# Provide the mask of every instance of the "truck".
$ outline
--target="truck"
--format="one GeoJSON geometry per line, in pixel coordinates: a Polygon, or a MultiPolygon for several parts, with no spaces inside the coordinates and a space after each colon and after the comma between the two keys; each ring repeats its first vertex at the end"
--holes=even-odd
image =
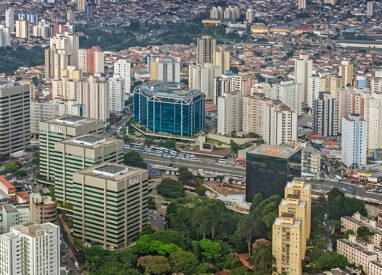
{"type": "Polygon", "coordinates": [[[337,182],[342,182],[343,179],[338,175],[335,175],[335,178],[339,181],[337,182]]]}

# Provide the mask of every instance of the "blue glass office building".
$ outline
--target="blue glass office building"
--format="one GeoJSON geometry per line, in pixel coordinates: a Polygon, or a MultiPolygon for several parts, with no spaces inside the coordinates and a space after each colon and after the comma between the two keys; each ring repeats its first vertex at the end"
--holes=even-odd
{"type": "Polygon", "coordinates": [[[134,119],[136,122],[146,126],[151,131],[155,133],[168,133],[183,136],[191,136],[199,131],[203,130],[205,121],[205,95],[201,92],[197,90],[190,90],[186,89],[185,85],[180,83],[144,83],[134,89],[134,119]]]}

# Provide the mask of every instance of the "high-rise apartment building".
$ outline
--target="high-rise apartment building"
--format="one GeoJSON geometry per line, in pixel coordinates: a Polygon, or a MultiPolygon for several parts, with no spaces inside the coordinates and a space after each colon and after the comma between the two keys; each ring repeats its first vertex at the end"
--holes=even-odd
{"type": "Polygon", "coordinates": [[[50,196],[42,196],[41,194],[37,193],[32,193],[30,197],[30,209],[29,220],[34,223],[41,224],[49,222],[55,222],[57,218],[57,204],[56,202],[52,200],[50,196]]]}
{"type": "Polygon", "coordinates": [[[104,128],[104,122],[93,119],[75,116],[66,115],[61,117],[52,119],[44,122],[40,122],[40,133],[39,137],[40,151],[40,174],[50,182],[54,182],[54,168],[61,167],[62,163],[60,163],[59,153],[55,151],[55,143],[76,136],[87,134],[97,134],[102,132],[104,128]]]}
{"type": "Polygon", "coordinates": [[[253,23],[255,18],[255,14],[253,10],[254,9],[248,8],[246,12],[246,21],[250,24],[252,24],[253,23]]]}
{"type": "Polygon", "coordinates": [[[11,227],[14,226],[29,222],[30,218],[30,212],[29,205],[22,205],[4,204],[3,207],[3,233],[7,233],[10,232],[11,227]]]}
{"type": "Polygon", "coordinates": [[[338,136],[339,111],[339,107],[338,100],[331,97],[330,93],[326,92],[320,92],[318,99],[313,100],[313,132],[320,134],[324,136],[338,136]]]}
{"type": "Polygon", "coordinates": [[[283,195],[285,186],[287,182],[292,180],[295,177],[301,177],[301,149],[294,149],[284,146],[272,146],[263,144],[247,152],[246,159],[246,202],[252,202],[253,196],[258,193],[261,193],[265,198],[275,194],[283,195]]]}
{"type": "Polygon", "coordinates": [[[226,19],[230,20],[234,20],[240,17],[240,8],[237,6],[230,6],[226,7],[223,14],[223,18],[226,19]]]}
{"type": "Polygon", "coordinates": [[[262,126],[263,129],[262,134],[263,139],[266,144],[275,145],[287,144],[292,141],[296,141],[298,137],[297,113],[287,106],[279,102],[268,102],[263,105],[262,121],[263,119],[262,126]]]}
{"type": "Polygon", "coordinates": [[[366,13],[367,17],[373,17],[374,15],[374,1],[367,1],[367,6],[366,13]]]}
{"type": "Polygon", "coordinates": [[[377,72],[376,70],[371,78],[370,83],[370,90],[375,93],[382,93],[382,70],[377,70],[377,72]]]}
{"type": "Polygon", "coordinates": [[[271,99],[275,100],[279,100],[289,107],[297,113],[297,115],[301,115],[302,111],[303,95],[303,88],[302,90],[303,85],[292,81],[281,81],[281,82],[273,85],[272,88],[272,94],[271,99]]]}
{"type": "Polygon", "coordinates": [[[156,80],[164,82],[180,82],[180,61],[177,59],[169,57],[161,58],[162,57],[157,57],[157,58],[150,61],[150,80],[156,80]]]}
{"type": "Polygon", "coordinates": [[[313,75],[308,78],[307,103],[310,108],[313,108],[313,101],[319,97],[321,78],[321,77],[317,75],[313,75]]]}
{"type": "Polygon", "coordinates": [[[216,65],[209,63],[203,64],[189,64],[189,72],[188,85],[189,89],[195,90],[199,90],[205,94],[207,100],[214,99],[214,84],[215,78],[221,75],[221,68],[216,65]]]}
{"type": "Polygon", "coordinates": [[[5,25],[0,25],[0,47],[10,47],[11,45],[11,37],[10,30],[9,28],[4,26],[5,25]]]}
{"type": "Polygon", "coordinates": [[[125,86],[124,79],[122,78],[118,75],[113,75],[113,77],[108,79],[108,109],[110,113],[114,113],[118,114],[122,112],[124,110],[125,106],[124,96],[125,94],[125,89],[124,91],[125,86]]]}
{"type": "Polygon", "coordinates": [[[295,82],[302,85],[301,90],[302,88],[302,101],[306,103],[308,102],[308,80],[311,75],[312,77],[312,73],[313,61],[308,55],[300,55],[299,58],[295,59],[295,82]]]}
{"type": "Polygon", "coordinates": [[[50,70],[51,67],[53,67],[54,74],[53,74],[56,79],[61,78],[61,71],[65,69],[68,65],[78,67],[78,57],[79,41],[79,37],[77,34],[70,32],[66,32],[64,33],[59,33],[55,36],[50,38],[50,52],[45,51],[45,73],[50,70]],[[47,60],[47,55],[49,57],[47,60]]]}
{"type": "Polygon", "coordinates": [[[263,134],[263,114],[264,104],[272,101],[265,98],[264,94],[256,93],[252,96],[244,96],[243,99],[243,129],[242,129],[245,134],[252,133],[262,136],[263,134]]]}
{"type": "Polygon", "coordinates": [[[256,82],[254,74],[251,72],[244,72],[240,71],[237,75],[234,75],[233,80],[233,90],[237,90],[241,92],[243,96],[249,96],[251,95],[251,91],[253,87],[256,82]]]}
{"type": "Polygon", "coordinates": [[[64,203],[73,203],[73,174],[82,169],[105,162],[111,162],[122,163],[124,154],[123,141],[111,138],[104,138],[100,136],[87,134],[58,142],[55,145],[55,151],[57,154],[57,159],[62,165],[59,167],[54,167],[55,181],[55,195],[58,201],[64,203]]]}
{"type": "Polygon", "coordinates": [[[3,275],[17,275],[21,274],[36,275],[43,275],[47,274],[52,275],[60,275],[60,245],[59,247],[60,231],[59,226],[49,223],[42,224],[26,223],[25,224],[12,227],[11,232],[1,235],[0,236],[0,273],[3,275]]]}
{"type": "Polygon", "coordinates": [[[216,50],[216,41],[214,38],[213,40],[211,36],[201,36],[203,37],[197,39],[197,63],[202,64],[207,63],[211,63],[215,64],[216,50]]]}
{"type": "Polygon", "coordinates": [[[222,96],[218,97],[218,102],[217,129],[217,133],[221,135],[230,135],[234,133],[241,132],[242,130],[242,123],[243,109],[242,105],[243,101],[242,96],[240,91],[231,91],[223,94],[222,96]]]}
{"type": "Polygon", "coordinates": [[[234,90],[233,83],[233,78],[236,75],[229,71],[228,72],[224,72],[221,76],[215,77],[214,82],[214,87],[213,102],[218,105],[218,98],[224,94],[230,92],[234,90]]]}
{"type": "MultiPolygon", "coordinates": [[[[89,99],[87,104],[85,104],[85,116],[106,122],[110,114],[108,109],[109,105],[108,100],[109,100],[108,91],[109,93],[108,86],[108,82],[103,78],[95,77],[92,75],[90,75],[87,80],[89,90],[83,92],[89,93],[84,97],[89,99]]],[[[78,103],[83,104],[82,101],[78,103]]]]}
{"type": "Polygon", "coordinates": [[[354,67],[352,63],[349,63],[351,62],[347,60],[343,60],[340,65],[339,68],[339,72],[338,74],[340,78],[341,76],[341,87],[343,88],[349,85],[353,85],[353,81],[354,67]]]}
{"type": "Polygon", "coordinates": [[[215,57],[215,62],[214,64],[218,66],[222,69],[222,72],[229,71],[230,69],[230,52],[228,51],[226,51],[225,47],[221,46],[217,46],[216,48],[215,57]]]}
{"type": "Polygon", "coordinates": [[[290,182],[288,182],[285,188],[285,198],[281,200],[279,207],[279,217],[275,219],[272,230],[272,253],[276,261],[275,268],[278,275],[284,273],[294,275],[302,275],[302,262],[305,257],[305,253],[307,241],[309,239],[311,222],[311,188],[310,184],[305,183],[304,179],[299,178],[295,178],[290,182]]]}
{"type": "Polygon", "coordinates": [[[304,178],[300,178],[296,177],[292,179],[294,180],[288,182],[285,187],[284,193],[286,198],[298,199],[298,200],[306,202],[306,222],[304,226],[306,232],[305,237],[306,241],[308,240],[310,235],[311,229],[311,204],[312,200],[311,195],[312,188],[311,184],[306,182],[304,178]]]}
{"type": "Polygon", "coordinates": [[[15,29],[14,11],[14,9],[12,8],[8,8],[5,12],[5,26],[9,29],[11,33],[14,33],[15,29]]]}
{"type": "Polygon", "coordinates": [[[365,121],[361,115],[356,114],[352,114],[347,117],[342,118],[342,142],[341,146],[342,148],[341,155],[341,159],[344,164],[348,167],[357,166],[366,164],[367,146],[367,121],[365,121]]]}
{"type": "Polygon", "coordinates": [[[99,46],[93,46],[92,48],[88,49],[79,49],[78,52],[78,68],[83,71],[81,72],[86,72],[90,74],[93,74],[104,73],[104,54],[99,46]]]}
{"type": "Polygon", "coordinates": [[[318,178],[321,171],[321,152],[312,147],[302,148],[301,159],[301,176],[306,177],[318,178]]]}
{"type": "Polygon", "coordinates": [[[125,59],[118,59],[114,64],[114,73],[115,75],[119,75],[124,81],[124,92],[127,97],[130,93],[131,83],[131,64],[125,59]]]}
{"type": "Polygon", "coordinates": [[[30,141],[30,94],[29,85],[20,85],[14,82],[4,82],[0,81],[0,108],[2,111],[0,114],[0,119],[2,126],[0,129],[0,157],[7,158],[13,153],[25,150],[30,141]]]}
{"type": "Polygon", "coordinates": [[[28,20],[27,20],[23,17],[21,18],[15,22],[16,28],[16,37],[22,39],[28,40],[29,38],[29,24],[28,20]]]}
{"type": "Polygon", "coordinates": [[[147,225],[148,221],[148,174],[146,170],[109,163],[103,163],[77,172],[73,176],[73,204],[74,236],[83,240],[97,243],[108,249],[115,249],[124,248],[130,245],[134,241],[147,225]],[[88,199],[90,195],[93,199],[88,199]]]}
{"type": "Polygon", "coordinates": [[[303,10],[305,10],[307,7],[307,0],[297,0],[298,2],[298,9],[303,10]]]}
{"type": "Polygon", "coordinates": [[[222,19],[223,17],[224,11],[222,7],[221,6],[215,7],[215,6],[210,9],[210,18],[213,19],[222,19]]]}

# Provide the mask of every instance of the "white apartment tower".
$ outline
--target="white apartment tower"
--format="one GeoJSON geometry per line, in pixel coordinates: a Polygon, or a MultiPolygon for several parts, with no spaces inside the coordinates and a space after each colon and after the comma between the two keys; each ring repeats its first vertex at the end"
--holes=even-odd
{"type": "Polygon", "coordinates": [[[303,85],[299,83],[296,83],[292,81],[281,81],[281,82],[272,86],[272,94],[271,99],[275,100],[279,100],[285,104],[293,110],[299,115],[301,115],[302,111],[303,94],[303,90],[302,89],[303,85]]]}
{"type": "Polygon", "coordinates": [[[341,158],[343,163],[348,167],[354,166],[365,165],[366,161],[367,127],[367,122],[363,119],[361,115],[356,114],[352,114],[342,119],[342,145],[341,158]]]}
{"type": "Polygon", "coordinates": [[[313,100],[318,98],[319,97],[320,87],[321,77],[316,75],[312,76],[311,75],[308,79],[307,102],[308,105],[311,109],[313,106],[313,100]]]}
{"type": "Polygon", "coordinates": [[[26,274],[31,275],[56,275],[60,274],[60,249],[59,245],[60,231],[59,226],[49,223],[40,224],[30,223],[26,223],[11,228],[11,232],[1,235],[0,236],[0,266],[0,274],[5,275],[22,275],[26,274]]]}
{"type": "Polygon", "coordinates": [[[5,15],[5,26],[10,29],[10,31],[12,34],[15,30],[15,27],[14,12],[13,8],[10,8],[6,10],[5,15]]]}
{"type": "Polygon", "coordinates": [[[300,55],[299,58],[295,59],[295,82],[301,84],[302,86],[302,96],[303,102],[307,103],[308,101],[308,80],[311,75],[312,77],[312,73],[313,61],[308,55],[300,55]]]}
{"type": "Polygon", "coordinates": [[[297,113],[290,108],[284,104],[276,103],[265,103],[263,107],[263,139],[266,144],[278,146],[292,141],[296,141],[298,137],[297,134],[298,125],[297,124],[297,113]]]}
{"type": "Polygon", "coordinates": [[[125,95],[129,95],[130,94],[131,80],[131,63],[130,63],[125,59],[118,59],[114,64],[114,74],[119,75],[119,77],[123,79],[124,81],[124,89],[125,95]]]}
{"type": "Polygon", "coordinates": [[[10,29],[7,27],[3,25],[0,25],[0,47],[4,47],[11,46],[11,40],[10,29]]]}
{"type": "Polygon", "coordinates": [[[125,95],[124,86],[124,79],[120,77],[118,76],[120,75],[114,75],[113,77],[108,80],[108,92],[109,112],[114,113],[121,113],[124,109],[124,93],[125,95]]]}
{"type": "Polygon", "coordinates": [[[233,133],[242,132],[242,96],[240,91],[233,91],[229,92],[223,93],[223,95],[218,97],[218,116],[217,129],[217,133],[221,135],[230,135],[233,133]]]}
{"type": "Polygon", "coordinates": [[[214,104],[218,104],[218,97],[222,96],[225,93],[229,93],[227,92],[233,91],[233,79],[235,75],[231,72],[226,72],[220,76],[214,78],[214,87],[213,100],[214,104]]]}
{"type": "Polygon", "coordinates": [[[215,78],[221,75],[221,68],[213,64],[209,63],[203,64],[190,64],[189,67],[189,89],[194,90],[199,90],[205,94],[208,101],[214,98],[214,82],[215,78]]]}

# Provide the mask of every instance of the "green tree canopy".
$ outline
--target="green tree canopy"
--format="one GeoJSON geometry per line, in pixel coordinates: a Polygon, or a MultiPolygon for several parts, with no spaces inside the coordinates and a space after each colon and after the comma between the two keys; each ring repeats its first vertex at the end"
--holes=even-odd
{"type": "Polygon", "coordinates": [[[179,175],[178,176],[178,180],[182,182],[186,181],[187,180],[194,180],[194,175],[187,169],[189,168],[183,167],[179,167],[178,170],[179,175]]]}
{"type": "Polygon", "coordinates": [[[222,247],[220,243],[216,241],[214,241],[207,239],[202,239],[199,243],[200,247],[202,251],[201,253],[203,257],[204,257],[208,260],[216,261],[222,257],[222,247]]]}
{"type": "Polygon", "coordinates": [[[19,170],[21,166],[19,163],[15,162],[12,162],[10,161],[5,164],[5,171],[8,172],[13,173],[19,170]]]}
{"type": "Polygon", "coordinates": [[[172,267],[172,271],[182,273],[186,275],[191,275],[196,273],[194,273],[199,263],[199,262],[196,256],[191,252],[183,251],[184,250],[179,250],[169,255],[171,256],[168,258],[170,259],[170,263],[172,267]]]}
{"type": "Polygon", "coordinates": [[[357,230],[357,236],[362,239],[366,241],[369,241],[369,237],[374,234],[369,230],[369,228],[365,226],[360,226],[357,230]]]}
{"type": "Polygon", "coordinates": [[[147,167],[147,166],[139,152],[133,151],[128,151],[124,156],[124,163],[125,165],[134,167],[146,169],[147,167]]]}
{"type": "Polygon", "coordinates": [[[166,178],[161,181],[161,182],[157,187],[158,193],[163,196],[165,197],[172,198],[184,197],[184,186],[175,180],[168,178],[166,178]]]}
{"type": "Polygon", "coordinates": [[[250,260],[250,263],[255,266],[255,272],[257,272],[261,274],[271,274],[275,261],[275,259],[272,254],[272,247],[270,243],[263,243],[258,246],[255,250],[250,260]]]}
{"type": "Polygon", "coordinates": [[[152,256],[147,262],[145,267],[145,271],[149,274],[158,274],[158,275],[162,274],[166,274],[170,272],[171,271],[171,267],[167,258],[163,256],[152,256]]]}
{"type": "Polygon", "coordinates": [[[170,149],[176,149],[176,143],[174,139],[166,139],[163,144],[164,147],[170,149]]]}
{"type": "Polygon", "coordinates": [[[238,227],[238,232],[239,234],[246,242],[249,255],[251,255],[251,250],[252,240],[255,234],[256,221],[254,216],[252,215],[244,215],[240,220],[238,227]]]}

